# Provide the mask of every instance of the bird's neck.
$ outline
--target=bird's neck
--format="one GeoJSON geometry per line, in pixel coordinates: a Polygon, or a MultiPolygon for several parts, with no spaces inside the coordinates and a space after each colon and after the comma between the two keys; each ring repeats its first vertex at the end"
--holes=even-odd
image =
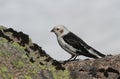
{"type": "Polygon", "coordinates": [[[58,37],[62,37],[68,34],[70,32],[64,32],[64,33],[58,36],[58,37]]]}

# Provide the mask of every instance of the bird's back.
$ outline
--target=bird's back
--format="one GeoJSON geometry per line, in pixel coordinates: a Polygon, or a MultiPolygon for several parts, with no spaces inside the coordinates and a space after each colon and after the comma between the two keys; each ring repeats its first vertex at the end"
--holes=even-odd
{"type": "Polygon", "coordinates": [[[106,56],[105,55],[99,52],[93,48],[91,47],[80,38],[71,32],[67,33],[69,34],[63,36],[64,41],[70,45],[74,48],[77,49],[76,53],[79,54],[83,54],[81,55],[87,56],[93,58],[98,58],[98,56],[102,57],[106,56]]]}

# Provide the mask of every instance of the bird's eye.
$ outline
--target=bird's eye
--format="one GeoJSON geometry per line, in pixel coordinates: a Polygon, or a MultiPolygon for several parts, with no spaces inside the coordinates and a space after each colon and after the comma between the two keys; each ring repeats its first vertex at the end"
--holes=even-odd
{"type": "Polygon", "coordinates": [[[58,31],[59,29],[60,28],[55,29],[58,31]]]}

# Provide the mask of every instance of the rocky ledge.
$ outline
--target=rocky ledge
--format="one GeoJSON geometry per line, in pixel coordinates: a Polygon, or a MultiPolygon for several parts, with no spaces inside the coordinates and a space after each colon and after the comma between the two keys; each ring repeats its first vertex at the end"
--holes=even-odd
{"type": "Polygon", "coordinates": [[[0,26],[0,79],[120,79],[120,55],[112,56],[107,56],[104,58],[95,59],[85,60],[79,60],[62,63],[56,60],[51,57],[38,45],[32,42],[28,35],[23,33],[24,32],[18,32],[11,28],[7,28],[3,26],[0,26]]]}

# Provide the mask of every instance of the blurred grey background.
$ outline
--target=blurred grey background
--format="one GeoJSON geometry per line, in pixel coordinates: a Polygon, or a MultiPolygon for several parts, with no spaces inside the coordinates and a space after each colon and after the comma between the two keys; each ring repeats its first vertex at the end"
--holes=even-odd
{"type": "Polygon", "coordinates": [[[120,53],[120,0],[0,0],[0,25],[4,25],[8,27],[11,27],[18,31],[22,31],[27,34],[29,34],[29,35],[33,42],[34,42],[41,46],[49,55],[55,59],[60,60],[65,60],[69,58],[71,56],[62,49],[60,47],[57,42],[56,37],[53,33],[49,31],[56,25],[60,24],[64,25],[70,30],[76,34],[89,44],[89,45],[93,47],[99,51],[105,54],[111,54],[115,55],[120,53]]]}

